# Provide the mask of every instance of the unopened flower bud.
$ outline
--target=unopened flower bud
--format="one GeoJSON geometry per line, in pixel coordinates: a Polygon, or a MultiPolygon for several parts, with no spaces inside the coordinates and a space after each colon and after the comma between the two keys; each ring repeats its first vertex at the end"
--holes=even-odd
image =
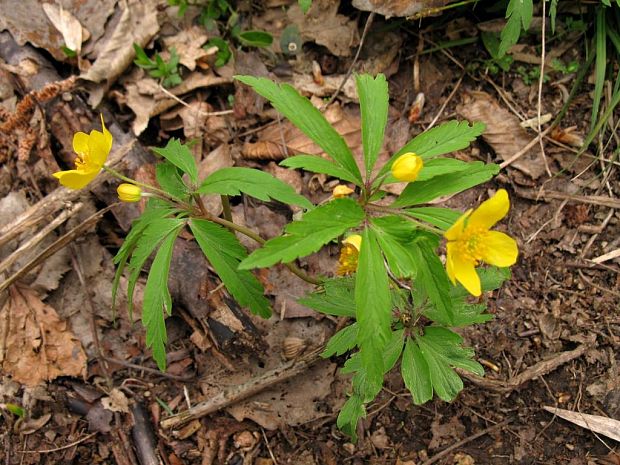
{"type": "Polygon", "coordinates": [[[416,180],[420,171],[423,167],[423,162],[422,158],[414,153],[410,152],[402,155],[395,160],[392,165],[391,170],[393,176],[400,181],[411,182],[416,180]]]}
{"type": "Polygon", "coordinates": [[[118,186],[117,191],[119,199],[123,202],[136,202],[140,201],[142,194],[140,187],[132,184],[127,183],[123,183],[118,186]]]}
{"type": "Polygon", "coordinates": [[[355,191],[354,190],[345,185],[337,185],[333,190],[333,197],[336,198],[342,198],[347,196],[353,193],[355,191]]]}

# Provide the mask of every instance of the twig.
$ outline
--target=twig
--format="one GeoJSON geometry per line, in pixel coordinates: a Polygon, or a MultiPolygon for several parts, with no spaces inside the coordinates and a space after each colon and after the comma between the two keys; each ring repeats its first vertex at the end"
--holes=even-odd
{"type": "Polygon", "coordinates": [[[620,200],[605,196],[597,196],[593,195],[587,196],[566,193],[554,191],[544,191],[534,192],[530,190],[516,188],[515,190],[519,196],[536,201],[553,199],[558,200],[567,200],[571,202],[577,202],[594,205],[604,206],[616,209],[620,209],[620,200]]]}
{"type": "Polygon", "coordinates": [[[111,363],[138,370],[147,372],[151,374],[166,378],[171,380],[183,382],[187,382],[195,379],[195,376],[182,376],[170,374],[165,372],[161,372],[160,370],[136,364],[112,357],[104,356],[105,360],[111,363]]]}
{"type": "Polygon", "coordinates": [[[504,427],[512,421],[512,419],[507,419],[470,436],[450,446],[437,454],[431,458],[422,463],[422,465],[430,465],[436,462],[454,450],[461,447],[466,444],[480,437],[493,432],[504,427]]]}
{"type": "Polygon", "coordinates": [[[529,151],[537,142],[548,134],[554,127],[553,123],[546,129],[541,133],[540,133],[533,139],[524,147],[507,160],[506,160],[500,164],[500,168],[503,169],[505,168],[521,157],[529,151]]]}
{"type": "Polygon", "coordinates": [[[42,450],[26,450],[20,452],[23,454],[36,453],[43,454],[55,452],[67,449],[75,446],[93,437],[98,434],[98,432],[94,432],[89,434],[78,440],[66,445],[52,449],[42,450]]]}
{"type": "Polygon", "coordinates": [[[290,361],[240,385],[232,386],[222,389],[219,393],[208,400],[199,403],[187,410],[161,421],[160,426],[165,429],[175,428],[188,422],[205,416],[243,400],[275,385],[288,380],[302,373],[321,359],[320,354],[325,347],[321,346],[298,359],[290,361]]]}
{"type": "Polygon", "coordinates": [[[134,419],[134,425],[132,429],[132,436],[136,451],[140,464],[145,465],[160,465],[160,461],[156,449],[153,428],[148,415],[144,408],[140,403],[135,403],[132,408],[132,412],[134,419]]]}
{"type": "Polygon", "coordinates": [[[454,88],[448,96],[440,108],[438,112],[434,118],[426,129],[427,130],[433,127],[445,109],[448,104],[454,96],[459,88],[465,76],[465,73],[462,73],[454,88]]]}
{"type": "Polygon", "coordinates": [[[483,378],[461,369],[455,369],[460,375],[480,386],[499,392],[508,393],[520,387],[522,384],[535,378],[546,374],[556,369],[560,366],[582,356],[590,347],[588,344],[583,344],[573,350],[563,352],[550,359],[543,360],[528,368],[519,374],[506,381],[483,378]]]}
{"type": "Polygon", "coordinates": [[[353,72],[353,69],[358,59],[366,37],[369,29],[373,21],[375,14],[374,12],[371,12],[368,17],[365,24],[360,41],[358,48],[351,64],[345,76],[341,82],[339,86],[334,93],[326,103],[321,107],[321,111],[324,111],[336,98],[353,72]]]}
{"type": "Polygon", "coordinates": [[[0,284],[0,292],[4,291],[9,286],[25,275],[36,266],[60,250],[76,238],[80,236],[97,221],[105,213],[119,204],[117,202],[93,214],[82,223],[57,239],[36,257],[31,260],[26,264],[22,268],[0,284]]]}
{"type": "MultiPolygon", "coordinates": [[[[537,116],[538,133],[541,134],[542,130],[541,119],[542,97],[542,92],[544,77],[546,46],[546,37],[545,33],[546,23],[546,1],[542,0],[542,36],[541,43],[542,41],[540,72],[538,87],[537,116]]],[[[539,137],[539,141],[541,153],[547,174],[551,177],[552,176],[545,153],[543,137],[539,137]]]]}
{"type": "Polygon", "coordinates": [[[178,103],[186,107],[191,109],[204,116],[219,116],[228,115],[234,113],[234,110],[226,110],[210,112],[203,111],[198,108],[192,108],[191,105],[186,102],[166,89],[160,84],[158,89],[166,95],[174,100],[178,103]]]}

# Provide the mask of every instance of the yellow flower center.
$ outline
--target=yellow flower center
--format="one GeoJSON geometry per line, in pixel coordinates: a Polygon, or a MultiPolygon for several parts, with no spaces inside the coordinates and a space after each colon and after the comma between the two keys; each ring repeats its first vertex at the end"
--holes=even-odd
{"type": "Polygon", "coordinates": [[[357,248],[353,244],[349,243],[345,243],[342,248],[340,253],[339,262],[339,266],[336,272],[338,275],[342,276],[350,274],[356,271],[358,262],[359,252],[357,248]]]}
{"type": "Polygon", "coordinates": [[[460,255],[465,259],[469,261],[480,262],[484,254],[487,249],[487,245],[485,243],[485,237],[488,230],[481,228],[470,228],[465,229],[461,235],[456,241],[459,244],[457,249],[460,255]]]}

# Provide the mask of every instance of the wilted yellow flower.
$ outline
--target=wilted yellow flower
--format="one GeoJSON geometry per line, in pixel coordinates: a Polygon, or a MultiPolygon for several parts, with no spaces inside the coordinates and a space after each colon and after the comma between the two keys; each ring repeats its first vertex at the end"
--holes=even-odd
{"type": "Polygon", "coordinates": [[[339,266],[336,273],[341,276],[350,274],[356,271],[357,267],[359,254],[361,246],[362,238],[360,235],[351,235],[342,241],[343,246],[340,253],[339,262],[339,266]]]}
{"type": "Polygon", "coordinates": [[[345,185],[337,185],[333,190],[333,198],[342,198],[347,196],[353,193],[355,191],[354,190],[345,185]]]}
{"type": "Polygon", "coordinates": [[[397,180],[408,182],[412,182],[416,180],[420,171],[423,167],[423,161],[421,157],[412,152],[410,152],[402,155],[393,162],[391,169],[392,174],[397,180]]]}
{"type": "Polygon", "coordinates": [[[446,269],[449,277],[453,284],[457,281],[461,283],[469,293],[475,296],[481,295],[481,282],[475,268],[482,261],[498,267],[507,267],[512,265],[517,261],[518,249],[516,241],[508,235],[501,232],[489,230],[507,214],[510,206],[508,195],[504,189],[500,189],[495,195],[484,202],[475,210],[471,209],[461,216],[444,234],[447,240],[447,254],[446,269]]]}
{"type": "Polygon", "coordinates": [[[140,201],[142,192],[139,186],[127,183],[123,183],[118,186],[117,191],[119,199],[123,202],[136,202],[140,201]]]}
{"type": "Polygon", "coordinates": [[[73,170],[60,171],[53,174],[59,180],[62,185],[71,189],[80,189],[84,187],[94,179],[100,171],[106,161],[112,146],[113,139],[111,134],[104,125],[103,115],[101,115],[102,131],[93,130],[88,134],[81,132],[75,134],[73,140],[73,148],[77,155],[75,162],[76,168],[73,170]]]}

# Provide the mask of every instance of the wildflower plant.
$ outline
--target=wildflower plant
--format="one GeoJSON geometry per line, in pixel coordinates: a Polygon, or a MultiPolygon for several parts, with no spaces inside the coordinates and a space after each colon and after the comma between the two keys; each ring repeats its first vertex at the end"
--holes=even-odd
{"type": "MultiPolygon", "coordinates": [[[[352,323],[332,336],[324,349],[323,357],[347,355],[342,371],[352,375],[350,394],[339,415],[337,425],[355,439],[357,422],[366,415],[366,407],[382,389],[385,374],[400,362],[400,372],[415,404],[429,402],[435,394],[446,402],[454,399],[464,386],[455,367],[483,376],[483,368],[474,358],[474,353],[452,329],[489,321],[485,304],[467,297],[498,288],[509,275],[508,267],[517,261],[516,242],[506,234],[490,229],[509,212],[508,194],[502,190],[476,208],[463,213],[447,208],[427,205],[440,197],[455,194],[490,180],[500,168],[480,161],[466,162],[445,155],[465,148],[485,130],[482,123],[450,121],[420,134],[382,163],[378,163],[388,116],[388,87],[384,75],[355,77],[360,101],[363,160],[360,167],[343,139],[312,104],[288,84],[279,85],[267,79],[248,76],[235,77],[267,99],[330,157],[299,155],[284,159],[281,166],[329,175],[341,181],[328,200],[316,206],[282,181],[262,171],[239,167],[222,168],[201,180],[191,151],[176,139],[153,151],[164,158],[155,171],[159,187],[143,185],[105,168],[127,183],[119,187],[120,199],[127,202],[149,197],[145,212],[137,219],[114,260],[117,265],[114,295],[125,270],[128,275],[128,299],[131,312],[136,281],[149,257],[154,255],[144,290],[142,321],[146,329],[146,340],[160,369],[165,370],[166,315],[171,313],[172,303],[167,284],[173,245],[181,231],[187,228],[231,295],[254,314],[267,318],[271,315],[270,303],[252,270],[283,264],[301,278],[316,285],[315,291],[301,299],[302,304],[326,314],[347,319],[352,323]],[[247,195],[263,201],[273,200],[302,208],[302,215],[287,225],[281,236],[265,241],[254,231],[230,221],[227,196],[247,195]],[[308,276],[295,262],[334,241],[343,243],[338,267],[322,276],[308,276]],[[199,197],[204,194],[221,194],[224,213],[222,218],[207,210],[199,197]],[[248,236],[263,245],[248,255],[236,234],[248,236]],[[384,185],[397,182],[408,183],[396,198],[387,196],[384,185]],[[447,245],[447,261],[441,259],[447,245]],[[483,262],[496,266],[481,267],[483,262]]],[[[83,135],[75,149],[83,148],[83,135]]]]}

